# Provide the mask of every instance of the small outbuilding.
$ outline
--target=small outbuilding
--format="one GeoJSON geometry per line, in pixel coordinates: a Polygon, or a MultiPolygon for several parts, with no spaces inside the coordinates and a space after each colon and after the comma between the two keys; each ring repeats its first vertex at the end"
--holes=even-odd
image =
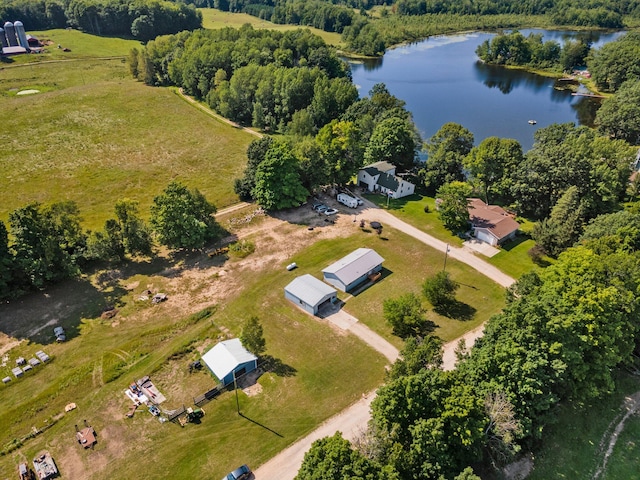
{"type": "Polygon", "coordinates": [[[332,303],[337,300],[337,291],[333,288],[320,280],[309,274],[305,274],[296,278],[284,288],[286,298],[309,313],[316,315],[320,307],[330,302],[332,303]]]}
{"type": "Polygon", "coordinates": [[[341,291],[348,292],[368,279],[368,276],[380,271],[384,260],[378,253],[371,249],[367,248],[360,248],[322,270],[324,277],[324,281],[334,286],[341,291]]]}
{"type": "Polygon", "coordinates": [[[234,378],[237,378],[245,374],[257,369],[257,357],[242,346],[241,341],[237,338],[220,342],[202,356],[202,360],[225,387],[234,382],[234,378]]]}

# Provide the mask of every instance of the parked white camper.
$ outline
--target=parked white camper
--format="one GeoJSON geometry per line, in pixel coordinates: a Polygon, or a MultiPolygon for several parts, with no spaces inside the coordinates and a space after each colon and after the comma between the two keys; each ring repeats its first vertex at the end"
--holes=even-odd
{"type": "Polygon", "coordinates": [[[358,203],[357,199],[345,194],[341,193],[337,195],[337,201],[351,208],[356,208],[358,207],[358,203]]]}

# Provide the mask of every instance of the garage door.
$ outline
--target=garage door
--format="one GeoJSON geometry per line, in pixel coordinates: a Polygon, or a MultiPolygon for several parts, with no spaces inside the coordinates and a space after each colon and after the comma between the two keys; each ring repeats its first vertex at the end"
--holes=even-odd
{"type": "Polygon", "coordinates": [[[486,231],[484,230],[479,230],[481,231],[476,231],[476,237],[477,239],[482,241],[491,245],[495,245],[497,241],[493,236],[486,231]]]}

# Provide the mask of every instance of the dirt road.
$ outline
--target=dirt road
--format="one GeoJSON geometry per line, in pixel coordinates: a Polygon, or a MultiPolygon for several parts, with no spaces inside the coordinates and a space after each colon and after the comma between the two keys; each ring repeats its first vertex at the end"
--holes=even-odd
{"type": "MultiPolygon", "coordinates": [[[[351,441],[366,429],[370,416],[370,406],[376,392],[368,392],[362,399],[325,422],[307,436],[299,440],[254,471],[256,480],[293,480],[302,463],[305,454],[315,440],[332,435],[337,431],[342,432],[343,437],[351,441]]],[[[375,216],[376,220],[403,232],[413,237],[431,247],[444,252],[448,251],[449,256],[467,264],[506,288],[513,284],[515,280],[473,254],[461,248],[454,247],[423,232],[366,201],[366,209],[360,213],[375,216]]],[[[398,357],[398,350],[377,334],[361,323],[354,317],[341,310],[327,319],[340,328],[350,331],[381,353],[392,362],[398,357]]],[[[443,369],[450,370],[455,369],[456,357],[455,352],[460,340],[464,338],[467,348],[471,347],[477,338],[483,335],[484,324],[458,338],[444,345],[443,360],[443,369]]]]}

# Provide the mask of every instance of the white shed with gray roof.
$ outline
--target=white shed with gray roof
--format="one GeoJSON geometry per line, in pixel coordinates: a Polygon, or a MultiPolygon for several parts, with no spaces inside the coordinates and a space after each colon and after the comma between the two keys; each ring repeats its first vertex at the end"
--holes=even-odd
{"type": "Polygon", "coordinates": [[[337,292],[335,289],[309,274],[305,274],[296,278],[285,287],[285,297],[296,305],[315,316],[318,312],[318,308],[327,302],[335,302],[337,298],[337,292]]]}
{"type": "Polygon", "coordinates": [[[323,270],[324,280],[342,291],[347,292],[351,290],[366,280],[368,276],[381,270],[384,259],[374,250],[367,248],[359,248],[323,270]]]}

